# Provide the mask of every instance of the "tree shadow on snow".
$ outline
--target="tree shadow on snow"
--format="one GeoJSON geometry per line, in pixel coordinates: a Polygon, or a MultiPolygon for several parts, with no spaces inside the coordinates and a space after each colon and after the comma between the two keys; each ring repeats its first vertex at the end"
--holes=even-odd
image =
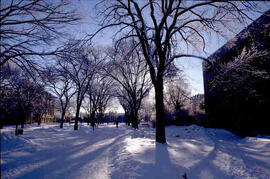
{"type": "MultiPolygon", "coordinates": [[[[97,169],[101,166],[92,166],[96,164],[101,165],[97,159],[102,159],[103,154],[111,145],[119,140],[127,134],[124,134],[116,136],[106,136],[101,139],[100,137],[96,140],[94,144],[85,142],[77,145],[70,145],[72,140],[76,139],[74,138],[66,140],[66,145],[59,144],[54,150],[53,146],[57,144],[52,140],[52,146],[36,151],[29,151],[27,155],[16,156],[2,165],[2,171],[5,171],[1,175],[5,177],[5,172],[13,175],[6,177],[19,178],[80,178],[85,177],[83,175],[88,176],[92,176],[90,167],[97,169]],[[105,141],[103,145],[101,140],[105,141]]],[[[66,138],[70,137],[74,137],[72,132],[71,132],[62,137],[66,138]]],[[[77,135],[76,138],[80,138],[77,135]]],[[[89,139],[85,139],[86,142],[89,139]]]]}
{"type": "Polygon", "coordinates": [[[154,148],[152,148],[145,150],[141,153],[136,155],[137,156],[129,156],[129,159],[126,159],[118,168],[118,169],[112,172],[111,177],[114,179],[134,178],[139,179],[177,179],[182,178],[182,177],[184,173],[184,168],[175,168],[175,165],[172,164],[170,156],[168,150],[168,145],[166,144],[162,144],[156,143],[154,148]],[[154,156],[154,158],[151,157],[154,156]]]}

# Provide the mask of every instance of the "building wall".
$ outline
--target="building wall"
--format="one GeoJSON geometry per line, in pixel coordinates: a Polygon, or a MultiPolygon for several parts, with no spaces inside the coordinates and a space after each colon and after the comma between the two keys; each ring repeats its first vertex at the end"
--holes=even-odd
{"type": "MultiPolygon", "coordinates": [[[[267,109],[270,104],[270,99],[269,95],[270,89],[270,79],[259,80],[256,78],[250,78],[243,82],[242,86],[235,88],[227,86],[223,86],[213,87],[212,81],[219,75],[219,70],[222,64],[235,60],[235,57],[241,53],[244,48],[249,49],[251,48],[252,44],[255,44],[258,50],[263,51],[269,51],[270,43],[270,11],[268,11],[236,36],[207,59],[214,64],[210,65],[204,63],[203,68],[205,95],[205,106],[210,126],[215,127],[228,129],[241,136],[250,135],[254,135],[258,133],[270,133],[270,129],[266,128],[268,120],[264,115],[269,116],[267,109]],[[255,95],[251,95],[252,90],[256,91],[255,95]]],[[[268,58],[262,62],[259,58],[254,66],[262,71],[266,71],[269,77],[270,71],[270,59],[268,55],[268,58]]],[[[230,85],[234,85],[233,81],[230,85]]]]}

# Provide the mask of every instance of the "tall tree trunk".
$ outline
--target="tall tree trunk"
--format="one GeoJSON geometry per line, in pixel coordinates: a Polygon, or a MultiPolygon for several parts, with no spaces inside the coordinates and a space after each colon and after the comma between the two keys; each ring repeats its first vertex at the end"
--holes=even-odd
{"type": "Polygon", "coordinates": [[[19,98],[18,102],[18,106],[16,116],[16,123],[15,132],[15,136],[19,135],[18,134],[18,128],[21,116],[22,111],[21,106],[21,101],[19,98]]]}
{"type": "Polygon", "coordinates": [[[21,120],[21,128],[24,128],[24,119],[25,115],[22,115],[23,118],[21,120]]]}
{"type": "Polygon", "coordinates": [[[79,116],[80,109],[80,105],[77,105],[76,112],[75,121],[74,130],[78,130],[78,126],[79,116]]]}
{"type": "Polygon", "coordinates": [[[65,115],[65,110],[63,110],[61,116],[60,124],[60,128],[63,128],[64,119],[65,115]]]}
{"type": "Polygon", "coordinates": [[[138,129],[138,111],[136,108],[133,112],[133,117],[132,115],[133,121],[132,122],[132,126],[134,129],[138,129]]]}
{"type": "Polygon", "coordinates": [[[21,117],[22,117],[21,120],[21,128],[24,128],[24,125],[26,121],[26,115],[24,110],[23,113],[21,117]]]}
{"type": "Polygon", "coordinates": [[[93,111],[90,116],[90,121],[94,120],[96,113],[97,112],[93,111]]]}
{"type": "Polygon", "coordinates": [[[125,121],[127,126],[131,125],[130,124],[130,116],[129,112],[125,111],[125,121]]]}
{"type": "Polygon", "coordinates": [[[15,135],[16,137],[18,134],[18,122],[16,122],[15,135]]]}
{"type": "Polygon", "coordinates": [[[134,129],[134,123],[135,117],[134,112],[134,108],[132,108],[130,112],[130,119],[131,125],[134,129]]]}
{"type": "Polygon", "coordinates": [[[87,117],[87,125],[90,125],[91,114],[90,113],[87,117]]]}
{"type": "Polygon", "coordinates": [[[164,108],[163,93],[163,79],[161,78],[162,79],[158,79],[154,87],[155,87],[155,91],[156,113],[156,142],[162,143],[166,143],[165,128],[164,108]]]}
{"type": "Polygon", "coordinates": [[[43,115],[38,115],[38,125],[41,125],[41,116],[43,115]]]}
{"type": "Polygon", "coordinates": [[[80,109],[81,103],[80,98],[81,92],[81,88],[79,88],[77,94],[76,105],[77,103],[76,108],[76,112],[75,119],[74,130],[78,130],[78,124],[80,109]]]}
{"type": "Polygon", "coordinates": [[[124,115],[125,117],[125,124],[128,125],[127,117],[127,113],[126,110],[124,115]]]}
{"type": "Polygon", "coordinates": [[[21,124],[21,128],[24,128],[24,123],[25,125],[24,120],[21,124]]]}

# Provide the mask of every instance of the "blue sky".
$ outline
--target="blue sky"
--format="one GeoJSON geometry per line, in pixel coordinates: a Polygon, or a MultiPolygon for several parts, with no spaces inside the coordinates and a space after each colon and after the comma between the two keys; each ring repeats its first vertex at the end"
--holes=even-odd
{"type": "MultiPolygon", "coordinates": [[[[202,61],[197,59],[191,58],[182,58],[180,59],[176,59],[175,64],[184,70],[187,79],[190,85],[191,93],[193,95],[200,93],[204,93],[203,86],[202,62],[202,61]]],[[[73,0],[74,4],[78,10],[85,18],[82,23],[77,26],[78,27],[73,28],[74,35],[77,39],[87,33],[93,33],[97,28],[94,17],[95,13],[93,9],[94,6],[98,0],[73,0]]],[[[202,55],[205,57],[209,56],[226,43],[230,39],[244,28],[246,25],[240,25],[235,28],[237,29],[235,34],[229,33],[226,39],[222,37],[215,35],[210,36],[206,36],[206,47],[205,51],[208,53],[202,55]]],[[[102,45],[110,45],[112,41],[113,30],[107,30],[95,38],[95,43],[102,45]]],[[[253,15],[253,19],[255,19],[260,15],[258,14],[253,15]]],[[[200,54],[200,52],[195,52],[191,51],[190,53],[194,54],[200,54]]],[[[266,10],[270,8],[265,7],[266,10]]]]}

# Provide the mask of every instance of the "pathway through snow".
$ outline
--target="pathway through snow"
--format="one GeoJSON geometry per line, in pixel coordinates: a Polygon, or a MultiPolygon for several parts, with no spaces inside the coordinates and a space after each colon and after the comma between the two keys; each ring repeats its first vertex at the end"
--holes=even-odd
{"type": "Polygon", "coordinates": [[[44,124],[40,127],[36,125],[27,125],[24,134],[17,137],[14,136],[14,127],[7,127],[1,131],[1,178],[92,178],[102,179],[113,178],[117,179],[136,178],[159,178],[166,179],[181,178],[185,174],[189,178],[270,178],[270,137],[264,137],[260,138],[250,137],[241,139],[230,133],[224,130],[214,129],[207,129],[193,125],[188,127],[181,127],[171,126],[166,128],[166,132],[168,144],[164,145],[156,144],[154,140],[155,136],[154,128],[143,127],[138,130],[134,130],[123,125],[116,129],[114,125],[101,125],[93,132],[89,126],[85,125],[81,125],[78,131],[73,131],[73,125],[66,125],[63,129],[59,129],[58,124],[44,124]]]}

